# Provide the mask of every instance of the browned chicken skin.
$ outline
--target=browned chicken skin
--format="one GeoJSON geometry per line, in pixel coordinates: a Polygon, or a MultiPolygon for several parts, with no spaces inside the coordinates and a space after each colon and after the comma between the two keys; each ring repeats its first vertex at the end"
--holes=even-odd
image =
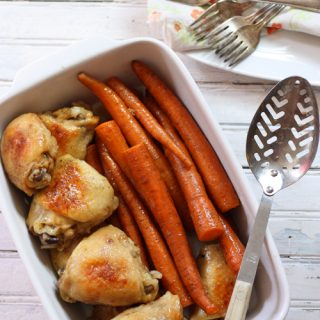
{"type": "Polygon", "coordinates": [[[183,320],[183,309],[178,296],[174,295],[168,292],[157,300],[144,305],[129,309],[121,313],[117,316],[111,319],[116,320],[177,320],[183,320]]]}
{"type": "Polygon", "coordinates": [[[83,106],[83,103],[74,103],[74,106],[59,109],[54,111],[41,114],[40,117],[51,133],[56,139],[59,147],[57,157],[61,156],[65,154],[69,154],[76,158],[81,159],[85,159],[87,145],[89,144],[93,137],[95,128],[99,121],[99,117],[94,116],[92,112],[83,106]]]}
{"type": "Polygon", "coordinates": [[[45,187],[51,182],[51,175],[54,165],[54,159],[57,153],[58,148],[56,140],[37,115],[33,113],[26,113],[16,118],[6,127],[1,140],[1,155],[5,170],[11,182],[20,189],[30,196],[37,190],[45,187]]]}
{"type": "Polygon", "coordinates": [[[80,235],[88,233],[95,226],[107,219],[118,206],[118,199],[114,194],[113,188],[105,177],[101,175],[89,165],[85,161],[76,159],[69,155],[65,155],[57,159],[50,185],[34,195],[30,210],[27,219],[27,224],[31,232],[39,236],[44,248],[52,248],[56,247],[62,249],[69,244],[71,240],[80,235]]]}
{"type": "Polygon", "coordinates": [[[101,304],[113,306],[125,306],[140,303],[145,303],[154,300],[158,292],[158,272],[149,272],[143,263],[142,263],[139,250],[123,231],[111,225],[99,229],[88,237],[82,240],[75,249],[68,260],[65,270],[57,283],[61,295],[64,300],[70,302],[80,301],[89,304],[101,304]]]}
{"type": "Polygon", "coordinates": [[[210,299],[215,305],[219,307],[219,313],[212,315],[208,315],[197,306],[191,317],[191,320],[205,320],[222,318],[226,313],[233,289],[236,278],[236,274],[229,268],[225,261],[223,253],[219,244],[210,244],[203,247],[197,261],[198,263],[202,281],[210,299]]]}

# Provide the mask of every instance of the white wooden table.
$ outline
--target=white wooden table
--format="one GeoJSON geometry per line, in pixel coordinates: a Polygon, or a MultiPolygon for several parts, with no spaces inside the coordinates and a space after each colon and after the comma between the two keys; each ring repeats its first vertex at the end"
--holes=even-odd
{"type": "MultiPolygon", "coordinates": [[[[112,2],[51,2],[0,1],[0,95],[9,90],[14,76],[18,69],[39,58],[83,38],[98,36],[107,36],[118,40],[140,36],[149,36],[149,31],[146,22],[146,0],[116,0],[112,2]]],[[[281,256],[290,286],[291,298],[290,308],[287,319],[294,320],[320,320],[320,158],[319,154],[312,168],[304,178],[293,187],[283,191],[276,196],[270,220],[270,228],[281,256]]],[[[214,115],[221,125],[236,154],[253,186],[257,199],[261,194],[260,189],[248,168],[245,156],[245,142],[248,126],[257,107],[272,84],[271,82],[233,74],[216,69],[210,69],[185,57],[180,55],[198,84],[214,115]]],[[[0,320],[27,320],[44,320],[48,318],[34,290],[9,234],[3,218],[0,212],[0,320]]],[[[320,104],[320,89],[315,90],[320,104]]]]}

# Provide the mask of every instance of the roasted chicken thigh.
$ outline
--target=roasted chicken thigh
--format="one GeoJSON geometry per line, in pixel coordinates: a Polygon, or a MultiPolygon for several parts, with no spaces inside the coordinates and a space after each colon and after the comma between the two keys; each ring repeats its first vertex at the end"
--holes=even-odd
{"type": "Polygon", "coordinates": [[[154,300],[158,292],[158,279],[159,273],[155,271],[149,272],[145,265],[141,262],[140,252],[131,239],[127,237],[125,233],[116,227],[110,225],[99,229],[89,236],[81,241],[74,250],[69,258],[65,269],[58,282],[58,286],[61,296],[65,301],[70,302],[80,301],[89,304],[101,304],[113,306],[126,306],[138,303],[145,303],[154,300]]]}
{"type": "Polygon", "coordinates": [[[128,309],[112,319],[115,320],[177,320],[183,320],[183,309],[178,296],[172,294],[168,291],[167,293],[157,300],[144,305],[133,308],[128,309]]]}
{"type": "Polygon", "coordinates": [[[72,107],[61,108],[54,111],[41,114],[40,117],[51,133],[56,139],[59,147],[57,157],[67,154],[69,154],[78,159],[84,159],[86,154],[86,149],[93,137],[95,128],[99,121],[99,117],[93,115],[92,111],[85,108],[83,103],[74,103],[72,107]]]}
{"type": "Polygon", "coordinates": [[[216,319],[224,317],[230,300],[237,275],[229,268],[226,262],[221,248],[219,244],[210,244],[203,247],[197,260],[199,267],[202,280],[205,288],[211,301],[219,308],[219,312],[213,315],[208,315],[201,309],[197,306],[191,317],[191,320],[203,320],[216,319]]]}
{"type": "Polygon", "coordinates": [[[58,148],[56,140],[37,115],[33,113],[26,113],[14,119],[5,129],[1,141],[1,155],[5,170],[11,182],[20,189],[30,196],[37,190],[45,187],[51,182],[51,176],[54,165],[54,159],[57,153],[58,148]]]}
{"type": "Polygon", "coordinates": [[[31,232],[39,236],[44,248],[50,248],[56,247],[61,249],[69,244],[72,239],[79,235],[88,233],[92,228],[107,219],[118,206],[118,199],[115,195],[112,187],[106,178],[99,173],[83,160],[76,159],[69,155],[65,155],[57,159],[50,185],[34,195],[27,219],[27,224],[31,232]]]}

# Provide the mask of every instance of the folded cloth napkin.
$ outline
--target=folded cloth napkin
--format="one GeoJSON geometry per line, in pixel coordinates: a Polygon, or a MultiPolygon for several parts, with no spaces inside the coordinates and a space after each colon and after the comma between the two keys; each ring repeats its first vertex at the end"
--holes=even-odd
{"type": "MultiPolygon", "coordinates": [[[[191,24],[205,9],[201,7],[187,5],[180,3],[167,0],[148,0],[148,23],[150,27],[151,34],[156,37],[161,38],[172,48],[177,51],[184,51],[205,48],[205,42],[196,43],[187,29],[187,26],[191,24]]],[[[285,9],[276,17],[269,22],[266,34],[270,34],[276,30],[281,29],[307,33],[317,36],[320,36],[320,14],[297,9],[289,8],[289,7],[285,9]]]]}

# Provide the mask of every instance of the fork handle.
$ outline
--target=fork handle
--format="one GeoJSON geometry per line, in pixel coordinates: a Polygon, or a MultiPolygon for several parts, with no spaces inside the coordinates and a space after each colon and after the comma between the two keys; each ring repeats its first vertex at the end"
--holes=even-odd
{"type": "Polygon", "coordinates": [[[287,5],[293,7],[309,11],[317,12],[320,13],[320,1],[318,0],[253,0],[256,2],[260,2],[271,3],[287,5]]]}

